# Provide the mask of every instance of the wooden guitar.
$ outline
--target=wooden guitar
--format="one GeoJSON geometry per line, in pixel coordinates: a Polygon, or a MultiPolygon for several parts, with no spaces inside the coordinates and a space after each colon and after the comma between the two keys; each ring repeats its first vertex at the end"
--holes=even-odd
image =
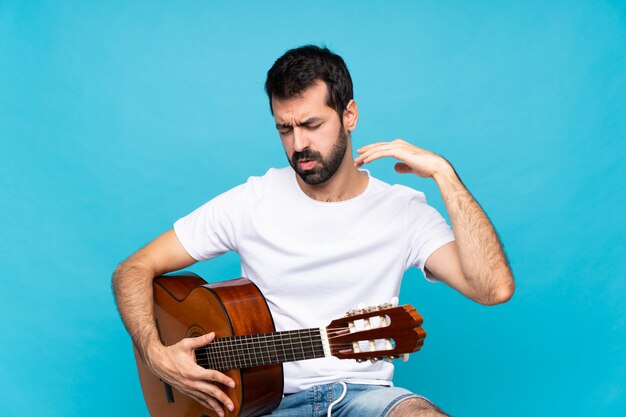
{"type": "MultiPolygon", "coordinates": [[[[281,363],[330,356],[361,361],[386,359],[390,360],[405,356],[420,349],[427,333],[421,328],[422,318],[414,308],[408,305],[395,307],[390,304],[349,311],[345,317],[334,320],[326,327],[277,332],[265,300],[258,288],[247,279],[241,278],[209,285],[198,275],[188,273],[177,276],[162,276],[154,279],[155,320],[162,342],[168,346],[188,337],[195,337],[212,331],[216,333],[216,339],[205,347],[195,350],[196,362],[201,366],[223,372],[236,382],[235,388],[219,386],[233,401],[235,407],[233,413],[224,408],[226,417],[252,417],[268,413],[279,405],[283,393],[283,371],[281,363]]],[[[148,368],[135,350],[136,362],[145,401],[152,417],[217,417],[216,413],[206,408],[159,379],[148,368]]]]}

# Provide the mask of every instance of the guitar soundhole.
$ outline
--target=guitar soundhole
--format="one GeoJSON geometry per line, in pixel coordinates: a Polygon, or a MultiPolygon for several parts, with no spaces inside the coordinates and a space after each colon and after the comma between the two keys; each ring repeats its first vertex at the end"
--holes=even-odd
{"type": "Polygon", "coordinates": [[[185,337],[188,338],[198,337],[203,335],[207,333],[206,332],[203,328],[196,324],[193,324],[187,329],[185,337]]]}

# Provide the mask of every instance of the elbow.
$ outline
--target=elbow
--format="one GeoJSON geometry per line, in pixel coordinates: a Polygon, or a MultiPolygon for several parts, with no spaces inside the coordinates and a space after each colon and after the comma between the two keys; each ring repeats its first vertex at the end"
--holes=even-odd
{"type": "Polygon", "coordinates": [[[505,303],[509,301],[512,297],[515,289],[513,285],[508,287],[502,288],[495,291],[492,297],[490,297],[489,303],[485,305],[491,306],[505,303]]]}
{"type": "Polygon", "coordinates": [[[126,259],[117,266],[114,271],[112,277],[112,285],[115,286],[123,279],[124,275],[126,275],[127,271],[132,267],[130,261],[129,263],[129,259],[126,259]]]}
{"type": "Polygon", "coordinates": [[[509,301],[512,297],[515,291],[515,285],[511,276],[507,283],[500,285],[491,291],[489,295],[481,303],[487,306],[492,306],[505,303],[509,301]]]}
{"type": "Polygon", "coordinates": [[[141,258],[135,255],[133,255],[119,264],[114,271],[111,281],[111,285],[114,292],[116,295],[119,288],[125,284],[130,279],[135,279],[139,276],[143,275],[145,271],[149,271],[149,265],[141,258]]]}
{"type": "Polygon", "coordinates": [[[115,269],[111,279],[111,287],[115,296],[117,296],[117,292],[120,286],[123,279],[123,277],[127,267],[124,262],[121,262],[115,269]]]}

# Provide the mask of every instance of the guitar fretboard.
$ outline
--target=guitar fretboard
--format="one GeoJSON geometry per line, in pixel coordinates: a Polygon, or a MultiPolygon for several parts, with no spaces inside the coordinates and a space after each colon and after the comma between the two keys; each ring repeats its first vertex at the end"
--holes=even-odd
{"type": "Polygon", "coordinates": [[[207,346],[195,350],[196,362],[204,368],[222,371],[232,369],[239,369],[279,363],[324,357],[325,355],[319,328],[306,329],[260,334],[226,337],[216,339],[207,346]]]}

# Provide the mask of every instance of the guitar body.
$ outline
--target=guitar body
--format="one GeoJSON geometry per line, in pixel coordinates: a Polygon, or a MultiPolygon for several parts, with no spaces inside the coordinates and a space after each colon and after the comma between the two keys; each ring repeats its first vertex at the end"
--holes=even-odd
{"type": "MultiPolygon", "coordinates": [[[[172,345],[187,337],[194,337],[211,332],[215,332],[216,338],[249,334],[275,332],[274,323],[264,298],[256,286],[244,278],[209,285],[201,278],[194,274],[172,276],[162,276],[155,279],[153,285],[155,306],[154,313],[159,334],[164,345],[172,345]]],[[[225,415],[229,417],[251,417],[270,412],[280,404],[283,391],[283,372],[281,363],[250,368],[228,370],[223,372],[235,381],[236,385],[234,389],[224,386],[219,386],[232,400],[235,407],[233,413],[224,407],[225,415]]],[[[156,417],[174,416],[179,417],[217,417],[216,413],[206,408],[162,381],[149,370],[135,349],[136,360],[144,398],[151,416],[156,417]]]]}

